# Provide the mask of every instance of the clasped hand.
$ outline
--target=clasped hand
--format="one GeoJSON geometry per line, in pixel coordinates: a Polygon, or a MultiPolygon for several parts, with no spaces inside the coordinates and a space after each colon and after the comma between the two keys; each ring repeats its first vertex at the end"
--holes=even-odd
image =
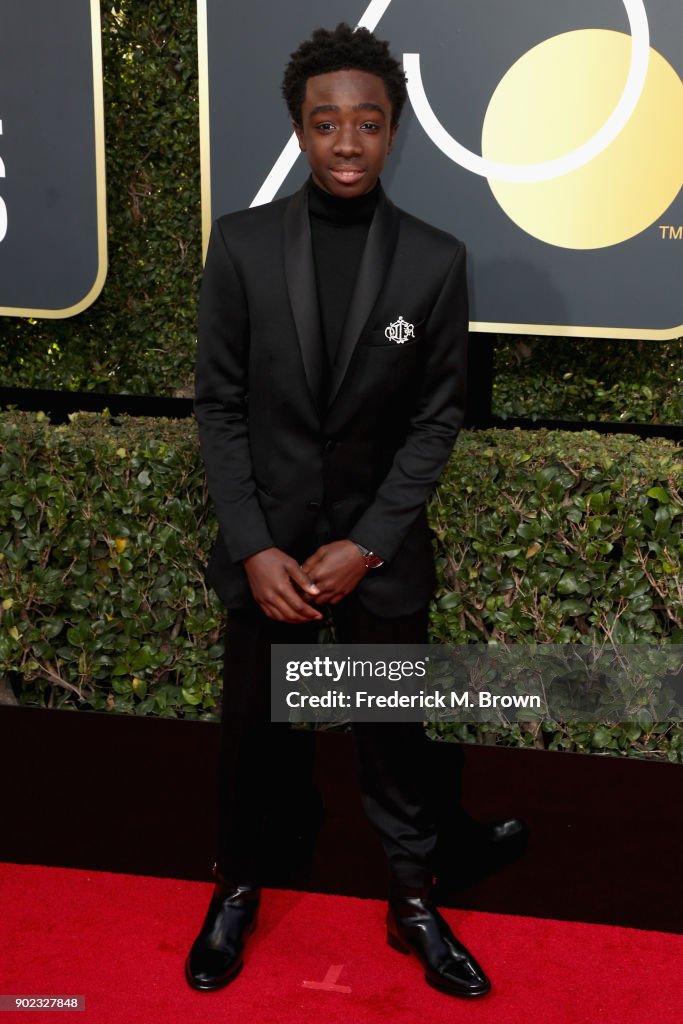
{"type": "Polygon", "coordinates": [[[251,556],[243,562],[254,598],[267,616],[278,621],[293,623],[322,620],[322,614],[315,605],[336,604],[354,589],[367,572],[364,559],[356,545],[351,540],[340,540],[321,546],[300,565],[283,551],[275,547],[266,549],[251,556]]]}

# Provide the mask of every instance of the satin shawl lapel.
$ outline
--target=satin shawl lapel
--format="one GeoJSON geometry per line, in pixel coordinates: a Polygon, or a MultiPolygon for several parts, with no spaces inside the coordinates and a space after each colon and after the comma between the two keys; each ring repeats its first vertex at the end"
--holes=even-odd
{"type": "Polygon", "coordinates": [[[328,405],[329,409],[339,391],[361,333],[375,304],[387,274],[395,249],[398,232],[399,215],[397,209],[381,190],[379,195],[378,204],[369,229],[353,293],[345,321],[333,370],[328,405]]]}
{"type": "Polygon", "coordinates": [[[294,195],[285,212],[284,225],[284,253],[285,275],[291,306],[299,341],[308,386],[316,409],[321,413],[324,402],[325,356],[321,333],[308,207],[308,189],[306,185],[294,195]]]}

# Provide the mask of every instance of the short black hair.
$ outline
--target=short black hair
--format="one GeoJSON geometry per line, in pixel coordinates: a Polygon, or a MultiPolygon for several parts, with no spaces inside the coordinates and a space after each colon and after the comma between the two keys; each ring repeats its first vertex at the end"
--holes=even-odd
{"type": "Polygon", "coordinates": [[[334,30],[318,29],[292,53],[283,77],[282,92],[292,120],[300,125],[307,80],[314,76],[342,70],[362,70],[376,75],[382,79],[391,105],[391,126],[397,125],[407,97],[406,78],[400,63],[391,55],[388,42],[380,40],[371,32],[364,28],[352,29],[346,22],[340,22],[334,30]]]}

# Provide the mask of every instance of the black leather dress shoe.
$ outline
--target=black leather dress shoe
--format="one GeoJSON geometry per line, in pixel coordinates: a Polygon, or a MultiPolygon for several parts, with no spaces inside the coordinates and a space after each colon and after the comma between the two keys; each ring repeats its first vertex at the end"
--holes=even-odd
{"type": "Polygon", "coordinates": [[[390,897],[387,919],[387,942],[395,949],[405,954],[413,951],[425,968],[425,980],[433,987],[449,995],[469,998],[484,995],[490,991],[490,982],[473,956],[454,936],[449,926],[430,899],[427,888],[420,889],[394,888],[390,897]]]}
{"type": "Polygon", "coordinates": [[[192,947],[186,961],[185,972],[188,983],[194,988],[203,991],[211,991],[225,986],[236,977],[243,965],[243,953],[245,940],[256,928],[260,889],[247,885],[228,885],[220,880],[216,885],[203,926],[192,947]]]}
{"type": "Polygon", "coordinates": [[[481,845],[487,845],[491,847],[499,847],[503,844],[516,843],[523,843],[528,837],[528,828],[521,820],[513,818],[484,823],[473,822],[471,828],[475,838],[481,845]]]}
{"type": "Polygon", "coordinates": [[[438,880],[435,894],[436,902],[450,903],[452,895],[513,864],[525,851],[529,836],[529,829],[523,821],[513,818],[489,822],[479,822],[463,812],[452,817],[440,832],[434,863],[434,869],[438,880]]]}

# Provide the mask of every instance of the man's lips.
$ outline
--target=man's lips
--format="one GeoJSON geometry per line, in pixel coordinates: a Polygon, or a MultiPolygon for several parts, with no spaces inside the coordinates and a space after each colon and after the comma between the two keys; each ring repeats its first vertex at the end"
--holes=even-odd
{"type": "Polygon", "coordinates": [[[341,167],[334,167],[329,170],[332,175],[339,183],[350,184],[354,183],[362,177],[364,173],[364,170],[359,168],[341,167]]]}

